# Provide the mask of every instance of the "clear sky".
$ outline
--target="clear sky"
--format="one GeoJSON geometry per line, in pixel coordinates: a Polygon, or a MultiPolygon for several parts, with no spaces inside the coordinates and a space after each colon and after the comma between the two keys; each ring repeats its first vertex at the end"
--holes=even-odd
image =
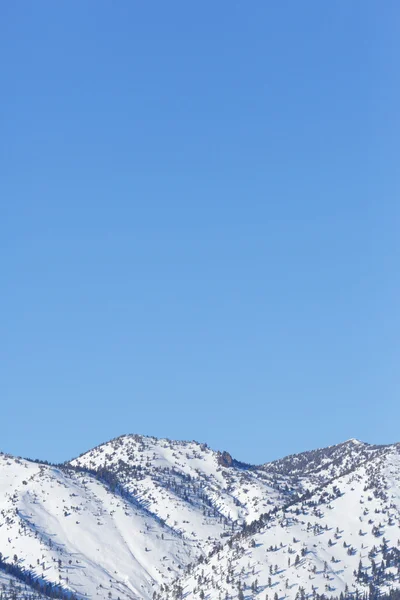
{"type": "Polygon", "coordinates": [[[400,238],[400,110],[400,9],[398,1],[276,1],[84,1],[26,0],[0,3],[0,450],[24,456],[63,460],[122,433],[131,432],[203,441],[218,449],[226,449],[239,459],[259,463],[293,452],[336,443],[353,436],[374,443],[400,442],[400,238]]]}

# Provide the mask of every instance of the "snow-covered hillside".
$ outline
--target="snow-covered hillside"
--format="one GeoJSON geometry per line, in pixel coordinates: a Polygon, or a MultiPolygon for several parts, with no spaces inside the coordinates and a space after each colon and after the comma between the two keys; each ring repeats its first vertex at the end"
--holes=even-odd
{"type": "Polygon", "coordinates": [[[400,559],[400,446],[393,446],[372,454],[372,458],[299,501],[262,518],[252,527],[233,537],[226,546],[196,566],[185,579],[177,582],[178,589],[189,599],[203,593],[205,598],[286,598],[307,597],[319,595],[362,594],[375,588],[387,593],[394,587],[399,587],[400,559]]]}
{"type": "Polygon", "coordinates": [[[351,439],[343,443],[325,448],[308,451],[296,455],[292,455],[261,466],[264,472],[278,476],[286,475],[289,479],[292,487],[297,487],[302,494],[308,489],[312,489],[350,471],[362,463],[386,451],[387,446],[376,446],[367,444],[355,439],[351,439]]]}
{"type": "Polygon", "coordinates": [[[180,567],[196,556],[191,547],[168,527],[149,517],[146,511],[137,504],[112,492],[108,487],[88,474],[68,469],[62,469],[0,455],[0,547],[4,561],[11,563],[45,581],[60,585],[78,595],[129,598],[148,598],[162,582],[179,573],[180,567]]]}
{"type": "Polygon", "coordinates": [[[31,587],[8,574],[0,570],[0,598],[3,600],[45,600],[46,596],[37,592],[31,587]]]}
{"type": "Polygon", "coordinates": [[[153,514],[186,539],[198,542],[198,547],[211,549],[215,542],[241,528],[243,522],[250,522],[274,506],[284,504],[291,490],[286,489],[286,479],[234,461],[228,453],[221,453],[211,450],[207,445],[194,442],[181,442],[134,435],[118,438],[100,446],[72,461],[72,465],[95,470],[104,469],[114,474],[122,486],[153,514]]]}
{"type": "Polygon", "coordinates": [[[66,600],[68,595],[79,598],[162,599],[184,598],[235,599],[247,598],[278,599],[362,592],[372,586],[384,591],[399,587],[400,551],[400,445],[372,446],[353,440],[329,448],[303,453],[259,466],[246,465],[235,460],[226,452],[217,452],[198,442],[181,442],[129,434],[99,446],[69,463],[58,467],[0,455],[0,576],[37,586],[29,592],[37,597],[38,585],[49,586],[43,592],[66,600]]]}

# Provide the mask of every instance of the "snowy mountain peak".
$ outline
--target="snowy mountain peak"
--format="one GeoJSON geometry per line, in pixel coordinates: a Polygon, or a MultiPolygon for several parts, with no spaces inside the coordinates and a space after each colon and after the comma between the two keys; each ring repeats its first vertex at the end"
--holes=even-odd
{"type": "Polygon", "coordinates": [[[365,446],[370,445],[366,443],[357,439],[358,438],[350,438],[344,442],[344,444],[351,445],[363,445],[365,446]]]}
{"type": "Polygon", "coordinates": [[[170,600],[199,598],[239,600],[243,598],[263,600],[268,596],[289,600],[325,597],[361,593],[375,585],[382,593],[400,586],[400,444],[375,446],[352,439],[337,445],[289,456],[257,467],[238,462],[226,451],[214,451],[205,444],[192,441],[178,441],[131,434],[104,443],[63,465],[42,464],[0,454],[0,580],[11,586],[19,585],[40,600],[48,595],[66,600],[94,597],[112,599],[170,600]]]}

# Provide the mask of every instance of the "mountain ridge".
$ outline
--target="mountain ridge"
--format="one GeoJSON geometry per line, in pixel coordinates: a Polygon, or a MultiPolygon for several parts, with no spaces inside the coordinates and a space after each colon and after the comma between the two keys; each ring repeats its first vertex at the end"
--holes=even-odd
{"type": "Polygon", "coordinates": [[[249,465],[236,460],[226,451],[214,451],[205,443],[127,434],[98,445],[70,461],[56,465],[23,459],[0,453],[0,574],[14,565],[23,581],[43,581],[49,586],[61,586],[62,592],[79,599],[91,597],[170,600],[204,593],[206,598],[240,599],[242,594],[265,600],[266,593],[279,593],[277,598],[291,600],[301,593],[315,598],[325,585],[323,595],[333,597],[347,590],[350,595],[374,581],[383,594],[392,586],[399,587],[400,563],[400,543],[392,535],[396,528],[400,530],[400,444],[371,445],[353,438],[342,443],[285,457],[260,465],[249,465]],[[364,556],[357,537],[365,543],[386,537],[392,545],[384,554],[386,562],[378,583],[370,568],[361,575],[354,567],[354,558],[343,549],[332,556],[331,542],[321,524],[331,529],[339,529],[357,555],[364,556]],[[381,523],[371,516],[362,536],[355,526],[367,520],[362,508],[367,502],[381,517],[381,523]],[[340,575],[332,569],[319,575],[318,565],[326,563],[326,555],[344,565],[340,575]],[[276,547],[277,565],[286,583],[270,574],[270,547],[276,547]],[[298,543],[302,549],[299,558],[307,567],[288,566],[287,559],[298,543]],[[246,569],[253,559],[258,566],[257,585],[246,586],[257,566],[246,569]],[[227,580],[216,582],[215,574],[222,570],[232,573],[227,580]],[[311,516],[308,527],[304,524],[303,513],[311,516]],[[398,574],[394,575],[390,560],[398,566],[398,574]]]}

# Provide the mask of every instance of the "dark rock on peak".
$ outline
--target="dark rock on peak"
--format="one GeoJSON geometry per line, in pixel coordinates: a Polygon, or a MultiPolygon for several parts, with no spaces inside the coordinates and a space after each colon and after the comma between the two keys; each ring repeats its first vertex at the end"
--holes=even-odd
{"type": "Polygon", "coordinates": [[[233,464],[233,459],[231,455],[226,451],[221,452],[223,453],[219,453],[218,458],[218,462],[221,466],[226,467],[231,467],[233,464]]]}

